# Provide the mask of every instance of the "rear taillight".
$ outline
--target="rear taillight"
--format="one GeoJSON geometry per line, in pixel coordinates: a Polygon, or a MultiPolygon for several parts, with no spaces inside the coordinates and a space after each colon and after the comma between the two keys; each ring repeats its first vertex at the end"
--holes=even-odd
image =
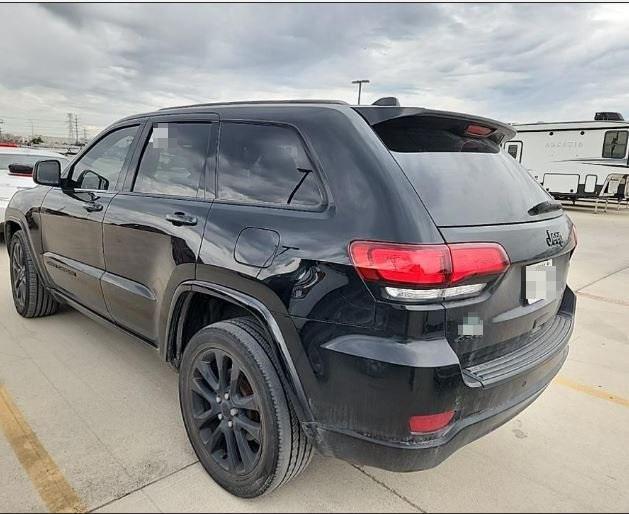
{"type": "Polygon", "coordinates": [[[370,281],[381,281],[391,284],[435,286],[446,285],[451,271],[451,262],[449,250],[446,245],[406,245],[387,243],[363,242],[353,242],[350,247],[350,251],[353,262],[359,272],[364,279],[370,281]]]}
{"type": "Polygon", "coordinates": [[[382,284],[386,295],[394,299],[403,300],[429,300],[444,299],[480,293],[489,278],[503,273],[509,266],[509,259],[503,247],[496,243],[467,243],[428,245],[412,245],[363,241],[355,241],[349,247],[351,260],[364,281],[382,284]]]}

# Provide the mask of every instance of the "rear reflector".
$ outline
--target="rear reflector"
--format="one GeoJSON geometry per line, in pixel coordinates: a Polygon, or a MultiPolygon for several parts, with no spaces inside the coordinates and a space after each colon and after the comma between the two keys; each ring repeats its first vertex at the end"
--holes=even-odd
{"type": "Polygon", "coordinates": [[[509,260],[505,250],[498,243],[466,243],[431,245],[413,245],[359,241],[350,244],[350,256],[355,267],[364,280],[392,285],[403,285],[420,288],[443,288],[478,277],[500,274],[508,268],[509,260]]]}
{"type": "Polygon", "coordinates": [[[411,434],[422,434],[434,432],[444,428],[451,422],[454,417],[454,411],[448,411],[446,412],[437,414],[418,416],[414,416],[409,419],[409,426],[411,434]]]}

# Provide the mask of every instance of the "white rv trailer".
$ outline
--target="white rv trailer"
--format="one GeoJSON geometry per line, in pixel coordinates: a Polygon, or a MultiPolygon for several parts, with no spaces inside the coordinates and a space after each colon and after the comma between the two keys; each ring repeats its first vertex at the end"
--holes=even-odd
{"type": "Polygon", "coordinates": [[[515,137],[503,144],[506,151],[523,165],[550,194],[558,199],[576,200],[583,197],[625,200],[629,197],[629,159],[628,155],[629,125],[619,113],[597,113],[594,121],[566,122],[543,122],[528,124],[511,124],[518,131],[515,137]]]}

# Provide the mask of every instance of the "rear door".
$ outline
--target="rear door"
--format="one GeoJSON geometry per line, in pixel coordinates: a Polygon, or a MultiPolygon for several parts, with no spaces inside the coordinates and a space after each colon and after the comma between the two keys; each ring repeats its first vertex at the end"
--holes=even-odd
{"type": "Polygon", "coordinates": [[[159,337],[160,323],[165,321],[174,289],[182,282],[195,277],[195,267],[205,223],[212,204],[218,127],[216,115],[190,115],[185,116],[160,116],[151,119],[144,131],[126,179],[124,188],[110,204],[104,220],[103,237],[106,271],[102,278],[102,287],[105,299],[115,322],[154,343],[159,337]]]}
{"type": "Polygon", "coordinates": [[[410,181],[447,243],[478,242],[497,242],[506,250],[511,263],[507,272],[491,284],[477,297],[445,303],[448,339],[459,356],[464,366],[491,360],[524,344],[533,332],[549,327],[559,310],[565,290],[570,256],[574,246],[570,241],[572,224],[568,218],[533,178],[511,155],[500,151],[499,142],[478,134],[482,129],[469,129],[457,119],[417,117],[413,119],[389,121],[374,127],[410,181]],[[544,277],[543,293],[539,299],[527,291],[527,279],[530,283],[536,275],[544,277]]]}
{"type": "Polygon", "coordinates": [[[110,202],[120,188],[122,177],[130,160],[135,141],[140,129],[140,123],[116,127],[101,137],[67,170],[64,188],[52,188],[46,195],[41,208],[43,257],[46,268],[56,286],[75,300],[100,315],[109,317],[100,286],[100,281],[105,269],[102,234],[102,220],[110,202]]]}

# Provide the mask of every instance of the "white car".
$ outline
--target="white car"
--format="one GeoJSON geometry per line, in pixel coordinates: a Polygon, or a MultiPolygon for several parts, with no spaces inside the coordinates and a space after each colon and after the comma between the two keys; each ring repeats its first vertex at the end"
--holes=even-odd
{"type": "Polygon", "coordinates": [[[11,198],[15,192],[21,189],[32,188],[35,184],[32,179],[32,168],[38,160],[55,159],[60,161],[62,165],[62,169],[67,165],[68,159],[61,154],[50,151],[32,149],[0,144],[0,235],[4,230],[4,226],[5,210],[11,198]],[[12,165],[22,165],[13,169],[13,173],[8,169],[12,165]]]}

